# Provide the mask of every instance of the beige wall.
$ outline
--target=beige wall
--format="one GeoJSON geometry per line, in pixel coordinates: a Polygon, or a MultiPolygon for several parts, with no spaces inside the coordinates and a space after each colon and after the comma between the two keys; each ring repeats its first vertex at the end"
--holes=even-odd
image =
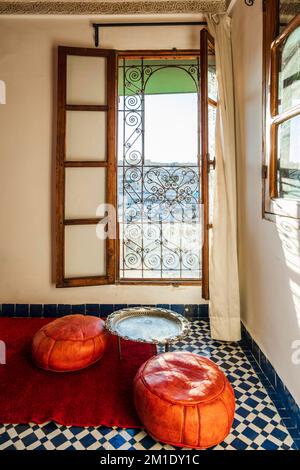
{"type": "MultiPolygon", "coordinates": [[[[53,190],[53,139],[55,124],[54,105],[55,49],[57,45],[84,46],[93,47],[93,31],[90,24],[93,19],[76,17],[56,18],[7,18],[1,17],[0,22],[0,79],[5,80],[7,87],[7,104],[0,106],[0,218],[1,222],[0,239],[0,303],[83,303],[87,302],[106,303],[201,303],[201,291],[199,287],[108,286],[56,289],[52,281],[52,212],[51,194],[53,190]]],[[[199,27],[163,28],[133,28],[101,30],[101,47],[125,49],[178,48],[199,48],[199,27]]]]}
{"type": "Polygon", "coordinates": [[[233,12],[233,47],[237,116],[237,140],[239,203],[239,243],[242,313],[243,321],[253,337],[274,366],[279,375],[300,405],[300,365],[293,365],[291,358],[293,341],[300,339],[300,264],[299,233],[291,225],[279,220],[275,223],[263,220],[261,214],[262,196],[261,168],[262,160],[262,7],[260,0],[251,8],[244,6],[244,2],[237,2],[233,12]]]}

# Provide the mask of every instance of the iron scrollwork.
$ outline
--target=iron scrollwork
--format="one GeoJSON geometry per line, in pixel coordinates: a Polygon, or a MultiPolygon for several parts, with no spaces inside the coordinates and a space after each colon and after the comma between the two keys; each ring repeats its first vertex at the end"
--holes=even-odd
{"type": "Polygon", "coordinates": [[[163,69],[175,67],[183,70],[194,82],[195,94],[198,90],[199,76],[199,62],[191,63],[168,64],[154,62],[150,64],[141,60],[132,64],[132,61],[124,59],[120,67],[123,84],[123,91],[119,101],[119,128],[122,134],[118,166],[119,194],[120,257],[121,277],[146,278],[201,278],[201,241],[199,205],[200,200],[199,181],[199,167],[198,163],[185,165],[174,162],[169,164],[156,162],[145,158],[144,144],[145,124],[144,120],[145,102],[145,89],[151,78],[156,72],[163,69]]]}

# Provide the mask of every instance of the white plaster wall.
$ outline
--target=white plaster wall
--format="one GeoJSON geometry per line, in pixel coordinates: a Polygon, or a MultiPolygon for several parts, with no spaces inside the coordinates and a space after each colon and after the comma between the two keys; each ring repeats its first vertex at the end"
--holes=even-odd
{"type": "Polygon", "coordinates": [[[262,1],[257,0],[252,8],[244,6],[244,1],[237,1],[233,11],[233,45],[236,104],[239,214],[239,242],[242,318],[248,330],[271,362],[284,382],[300,405],[300,366],[292,363],[293,342],[300,339],[300,255],[299,232],[292,225],[280,221],[273,223],[262,219],[262,185],[261,176],[262,154],[262,1]]]}
{"type": "MultiPolygon", "coordinates": [[[[200,287],[108,286],[56,289],[52,280],[53,240],[52,216],[54,143],[55,127],[55,105],[54,94],[56,70],[56,45],[93,47],[93,32],[90,24],[96,18],[68,17],[0,17],[0,80],[6,81],[7,93],[7,104],[0,106],[0,303],[83,303],[87,302],[104,303],[201,303],[201,291],[200,287]]],[[[101,46],[107,48],[125,49],[199,48],[199,27],[156,28],[125,28],[101,30],[101,46]]],[[[105,16],[106,22],[113,19],[105,16]]],[[[189,18],[181,14],[181,19],[189,18]]],[[[135,16],[133,20],[143,19],[135,16]]]]}

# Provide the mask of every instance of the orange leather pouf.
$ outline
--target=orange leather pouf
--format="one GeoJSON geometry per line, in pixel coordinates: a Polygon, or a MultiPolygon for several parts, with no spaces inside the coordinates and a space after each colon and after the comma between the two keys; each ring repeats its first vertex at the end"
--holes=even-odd
{"type": "Polygon", "coordinates": [[[212,447],[222,442],[229,433],[233,422],[235,406],[235,399],[232,387],[222,371],[209,359],[187,352],[169,352],[152,357],[139,370],[134,381],[134,396],[136,409],[139,416],[148,433],[155,439],[174,446],[189,447],[199,449],[212,447]]]}
{"type": "Polygon", "coordinates": [[[34,336],[32,342],[32,356],[35,363],[38,367],[48,370],[62,372],[73,371],[84,368],[92,364],[101,358],[105,350],[106,344],[106,339],[105,322],[94,316],[87,316],[86,315],[70,315],[57,319],[41,328],[34,336]]]}

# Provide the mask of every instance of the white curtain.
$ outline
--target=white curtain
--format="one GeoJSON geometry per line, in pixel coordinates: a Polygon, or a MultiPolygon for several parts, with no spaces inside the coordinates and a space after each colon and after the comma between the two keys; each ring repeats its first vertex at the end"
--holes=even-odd
{"type": "Polygon", "coordinates": [[[210,260],[209,286],[210,290],[210,319],[211,335],[213,339],[227,341],[240,341],[240,306],[237,249],[237,217],[235,129],[234,96],[233,71],[231,40],[231,19],[226,15],[207,15],[208,28],[215,41],[216,64],[219,102],[216,121],[216,172],[214,202],[214,212],[210,260]]]}

